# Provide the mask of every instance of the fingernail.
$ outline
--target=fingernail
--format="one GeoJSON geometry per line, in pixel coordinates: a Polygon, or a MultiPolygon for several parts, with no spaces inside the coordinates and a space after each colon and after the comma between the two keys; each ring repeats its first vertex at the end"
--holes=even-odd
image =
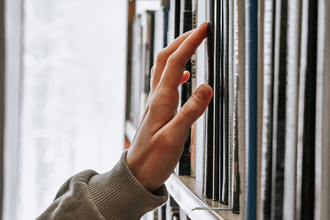
{"type": "Polygon", "coordinates": [[[197,29],[201,29],[205,27],[203,26],[206,26],[205,33],[204,31],[205,37],[207,37],[209,28],[209,23],[208,22],[204,22],[201,24],[200,25],[197,29]]]}
{"type": "Polygon", "coordinates": [[[205,101],[209,99],[210,93],[210,89],[209,87],[205,85],[201,85],[196,91],[195,94],[196,98],[202,101],[205,101]]]}

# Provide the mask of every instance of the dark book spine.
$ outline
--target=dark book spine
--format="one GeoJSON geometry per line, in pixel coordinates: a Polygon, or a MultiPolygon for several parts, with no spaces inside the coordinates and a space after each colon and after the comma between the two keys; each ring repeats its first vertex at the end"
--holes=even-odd
{"type": "MultiPolygon", "coordinates": [[[[214,123],[213,117],[214,103],[212,98],[208,107],[205,114],[205,127],[206,131],[205,138],[205,149],[204,147],[205,155],[204,190],[205,197],[212,198],[213,180],[213,121],[214,123]]],[[[207,12],[207,19],[209,23],[208,30],[208,36],[206,42],[207,47],[206,50],[206,55],[207,71],[205,75],[206,79],[206,83],[210,85],[213,89],[214,85],[214,9],[214,0],[208,0],[206,8],[207,12]]]]}
{"type": "Polygon", "coordinates": [[[298,128],[297,161],[297,188],[296,211],[297,219],[313,219],[314,215],[314,194],[315,190],[314,185],[314,181],[309,181],[315,177],[315,168],[314,170],[315,158],[315,114],[316,82],[317,50],[317,8],[318,1],[314,1],[304,0],[302,4],[302,15],[301,46],[301,56],[299,78],[300,78],[299,89],[299,105],[298,128]],[[305,201],[309,201],[307,205],[305,201]]]}
{"type": "Polygon", "coordinates": [[[174,0],[172,1],[171,2],[171,7],[174,11],[174,38],[177,38],[180,34],[180,24],[181,8],[180,10],[181,5],[181,1],[179,0],[174,0]],[[172,4],[173,1],[173,6],[172,4]]]}
{"type": "Polygon", "coordinates": [[[246,136],[246,195],[245,220],[256,219],[257,201],[257,161],[257,72],[258,54],[257,56],[258,40],[258,0],[247,0],[245,4],[245,38],[246,70],[245,68],[246,76],[245,84],[246,98],[246,136]]]}
{"type": "Polygon", "coordinates": [[[169,12],[170,8],[171,7],[167,6],[163,8],[164,16],[164,26],[163,35],[164,33],[163,48],[164,48],[168,46],[168,40],[169,24],[169,12]]]}
{"type": "Polygon", "coordinates": [[[222,20],[223,18],[222,25],[222,74],[221,82],[222,94],[222,104],[221,108],[222,110],[222,141],[222,163],[220,167],[221,171],[221,177],[222,181],[220,182],[221,186],[220,194],[220,198],[223,199],[222,195],[225,190],[228,189],[228,185],[226,183],[226,179],[228,183],[228,174],[229,172],[228,163],[229,137],[228,139],[229,132],[229,128],[228,124],[229,122],[228,105],[229,107],[228,100],[228,95],[229,91],[228,86],[228,73],[229,75],[228,66],[228,38],[229,34],[228,5],[228,0],[222,0],[222,20]]]}
{"type": "MultiPolygon", "coordinates": [[[[179,162],[179,175],[190,175],[191,166],[190,161],[191,163],[191,148],[190,150],[191,142],[191,128],[190,128],[186,137],[186,139],[184,145],[184,150],[179,162]]],[[[181,8],[181,34],[186,32],[192,29],[192,9],[191,0],[182,0],[180,8],[181,8]]],[[[191,95],[191,78],[189,78],[187,82],[181,85],[181,107],[183,106],[190,97],[191,95]]],[[[186,63],[185,67],[185,71],[187,71],[191,72],[191,60],[190,60],[186,63]]]]}
{"type": "Polygon", "coordinates": [[[214,109],[213,115],[214,113],[213,134],[213,200],[219,201],[220,189],[220,185],[222,174],[222,170],[219,168],[222,163],[222,111],[221,107],[222,97],[221,77],[222,57],[222,41],[221,36],[222,32],[221,21],[221,1],[214,1],[214,63],[214,109]]]}
{"type": "Polygon", "coordinates": [[[274,51],[274,88],[273,111],[273,132],[272,155],[272,168],[271,213],[271,220],[282,219],[283,207],[284,179],[285,138],[286,105],[285,98],[286,100],[286,62],[287,40],[287,0],[276,1],[275,12],[274,51]]]}

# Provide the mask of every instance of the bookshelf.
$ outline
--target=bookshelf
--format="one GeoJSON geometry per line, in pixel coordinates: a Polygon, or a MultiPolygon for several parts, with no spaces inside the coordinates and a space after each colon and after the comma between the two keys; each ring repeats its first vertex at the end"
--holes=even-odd
{"type": "MultiPolygon", "coordinates": [[[[330,45],[329,41],[330,23],[326,11],[330,11],[330,3],[323,0],[281,1],[231,0],[174,0],[152,1],[160,8],[142,10],[136,15],[135,7],[139,4],[139,0],[133,0],[129,2],[128,13],[127,90],[126,139],[131,142],[135,134],[143,107],[143,101],[147,95],[148,75],[157,53],[185,30],[194,28],[205,21],[209,22],[209,37],[197,50],[186,69],[191,72],[191,80],[188,84],[189,95],[202,83],[208,83],[214,90],[213,100],[206,112],[192,127],[187,139],[189,143],[187,152],[193,160],[186,166],[179,164],[165,184],[174,203],[169,202],[165,205],[165,214],[169,215],[176,213],[173,219],[216,219],[220,220],[259,219],[330,219],[330,196],[326,193],[330,184],[329,141],[330,117],[329,84],[329,58],[330,45]],[[191,17],[190,24],[184,24],[185,16],[191,17]],[[146,44],[151,51],[143,51],[146,44]],[[182,167],[189,167],[182,175],[182,167]]],[[[169,216],[164,217],[164,207],[153,213],[149,213],[145,219],[169,219],[169,216]]],[[[184,94],[187,89],[186,85],[178,88],[181,93],[179,102],[185,102],[184,94]]]]}

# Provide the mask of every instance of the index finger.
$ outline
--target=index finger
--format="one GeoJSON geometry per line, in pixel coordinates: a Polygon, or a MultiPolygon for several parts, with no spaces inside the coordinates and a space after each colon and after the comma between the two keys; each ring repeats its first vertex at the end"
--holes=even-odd
{"type": "Polygon", "coordinates": [[[205,23],[201,24],[198,29],[197,29],[185,39],[178,49],[168,58],[160,84],[162,86],[168,87],[172,89],[176,89],[180,84],[185,64],[187,63],[198,47],[207,36],[207,31],[208,25],[205,21],[205,23]]]}

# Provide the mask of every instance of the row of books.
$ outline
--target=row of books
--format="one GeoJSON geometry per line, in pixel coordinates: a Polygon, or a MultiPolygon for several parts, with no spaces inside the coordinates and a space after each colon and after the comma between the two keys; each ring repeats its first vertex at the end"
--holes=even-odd
{"type": "Polygon", "coordinates": [[[175,171],[179,175],[189,175],[195,178],[204,185],[204,194],[209,197],[228,205],[235,212],[239,213],[239,198],[238,145],[238,122],[237,117],[238,113],[238,78],[234,71],[238,71],[237,61],[238,57],[234,40],[228,40],[239,35],[234,26],[235,18],[235,9],[237,3],[226,1],[216,4],[216,1],[207,1],[187,0],[171,0],[156,11],[147,11],[142,14],[136,15],[132,24],[131,89],[129,121],[137,128],[149,89],[150,81],[150,71],[155,59],[155,55],[181,34],[197,27],[197,24],[207,20],[209,24],[209,37],[186,65],[185,70],[190,71],[191,77],[187,82],[179,87],[180,97],[178,111],[201,83],[209,83],[214,90],[214,96],[204,117],[192,126],[187,135],[183,154],[175,171]]]}
{"type": "Polygon", "coordinates": [[[330,42],[326,39],[330,30],[328,17],[323,12],[329,9],[329,3],[308,0],[298,1],[291,1],[283,0],[279,1],[265,0],[259,8],[259,42],[257,46],[260,48],[258,58],[262,57],[262,61],[258,60],[259,72],[262,76],[259,80],[258,88],[262,91],[262,97],[257,105],[261,106],[262,118],[257,118],[260,122],[260,143],[258,147],[261,151],[260,156],[261,160],[259,165],[260,175],[256,182],[260,187],[260,197],[257,214],[260,219],[328,219],[330,212],[322,206],[329,206],[329,193],[323,202],[317,192],[329,186],[329,176],[318,176],[317,173],[326,173],[330,171],[328,165],[320,168],[318,164],[325,164],[323,153],[329,156],[328,146],[329,142],[322,142],[328,138],[323,139],[318,135],[324,135],[325,129],[329,131],[329,113],[323,114],[326,107],[329,111],[329,101],[321,102],[323,91],[328,90],[327,82],[322,80],[325,75],[329,75],[324,68],[324,60],[329,59],[330,42]],[[317,121],[318,117],[325,122],[317,121]]]}
{"type": "Polygon", "coordinates": [[[183,154],[175,171],[179,175],[190,175],[203,185],[203,193],[207,197],[228,205],[228,209],[246,219],[330,219],[330,190],[330,163],[328,162],[330,141],[330,66],[330,41],[330,20],[328,14],[330,3],[323,0],[291,0],[266,0],[262,1],[250,0],[243,1],[233,0],[169,0],[158,10],[136,15],[132,24],[132,35],[130,108],[128,119],[137,127],[150,85],[150,71],[155,59],[155,55],[181,34],[196,27],[204,21],[209,22],[208,38],[198,49],[186,66],[186,70],[190,71],[191,79],[179,88],[180,94],[179,109],[201,83],[207,83],[214,89],[214,96],[204,115],[191,128],[187,136],[183,154]]]}

